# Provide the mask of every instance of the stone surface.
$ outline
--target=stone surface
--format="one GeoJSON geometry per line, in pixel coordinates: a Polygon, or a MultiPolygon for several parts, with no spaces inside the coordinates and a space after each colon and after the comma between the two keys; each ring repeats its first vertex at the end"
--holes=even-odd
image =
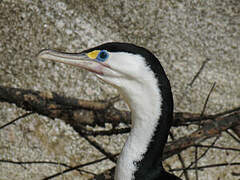
{"type": "MultiPolygon", "coordinates": [[[[216,82],[216,87],[211,95],[206,113],[213,113],[223,111],[240,105],[240,5],[239,0],[214,0],[204,1],[188,0],[142,1],[112,0],[104,1],[84,0],[80,1],[76,0],[43,1],[39,0],[32,1],[22,0],[1,0],[0,5],[0,85],[38,90],[48,90],[85,99],[104,99],[108,96],[115,96],[117,91],[97,80],[94,75],[83,70],[60,64],[36,60],[36,55],[41,49],[48,48],[58,49],[63,51],[76,52],[105,42],[112,41],[130,42],[148,48],[158,57],[165,69],[171,82],[174,95],[176,111],[186,111],[200,113],[208,93],[213,83],[216,82]],[[209,59],[200,75],[190,88],[189,84],[203,63],[209,59]]],[[[16,161],[36,161],[44,160],[49,161],[64,162],[71,165],[82,163],[101,157],[101,154],[96,152],[69,127],[64,124],[59,120],[54,121],[38,115],[32,115],[0,131],[0,159],[10,159],[16,161]]],[[[46,165],[26,165],[22,166],[4,163],[0,163],[0,179],[16,179],[21,180],[40,179],[64,169],[60,166],[46,165]]],[[[239,173],[240,167],[225,167],[223,168],[212,168],[199,173],[199,180],[212,179],[239,179],[230,175],[232,171],[239,173]]],[[[230,152],[211,150],[207,157],[198,163],[202,165],[211,163],[230,162],[239,159],[239,154],[230,152]]],[[[0,125],[9,122],[25,112],[7,103],[0,103],[0,125]]],[[[96,138],[113,152],[119,152],[125,137],[118,136],[111,138],[96,138]]],[[[239,146],[228,135],[224,134],[218,141],[218,145],[235,147],[239,146]]],[[[114,165],[107,161],[99,164],[85,168],[85,170],[99,172],[114,165]]],[[[81,175],[77,172],[71,172],[61,177],[65,179],[86,179],[90,176],[85,174],[81,175]]],[[[191,149],[183,154],[188,165],[194,159],[194,151],[191,149]]],[[[193,129],[179,129],[174,130],[182,135],[193,129]]],[[[179,166],[178,162],[174,159],[166,161],[174,167],[179,166]]],[[[190,172],[191,179],[195,179],[194,172],[190,172]]]]}

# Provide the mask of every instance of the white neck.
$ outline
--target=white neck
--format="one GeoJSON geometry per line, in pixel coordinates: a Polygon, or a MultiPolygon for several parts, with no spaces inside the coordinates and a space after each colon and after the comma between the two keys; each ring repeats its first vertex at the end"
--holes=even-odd
{"type": "Polygon", "coordinates": [[[137,169],[135,162],[139,161],[143,158],[143,154],[147,151],[147,148],[150,142],[155,130],[158,123],[158,120],[161,114],[161,109],[162,99],[158,85],[157,79],[154,76],[153,72],[146,68],[147,72],[143,72],[144,75],[141,79],[141,83],[136,84],[131,88],[132,84],[126,85],[127,89],[122,88],[120,89],[121,93],[126,99],[130,107],[132,115],[132,129],[121,153],[119,158],[115,173],[115,180],[134,180],[134,173],[137,169]]]}

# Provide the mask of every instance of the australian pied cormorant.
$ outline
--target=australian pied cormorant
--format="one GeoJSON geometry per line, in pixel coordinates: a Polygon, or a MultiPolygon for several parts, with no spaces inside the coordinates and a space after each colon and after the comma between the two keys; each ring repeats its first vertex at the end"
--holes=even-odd
{"type": "Polygon", "coordinates": [[[179,180],[179,178],[166,172],[162,165],[162,155],[172,122],[173,110],[173,98],[169,81],[158,59],[148,50],[142,47],[127,43],[111,42],[77,53],[64,53],[51,50],[44,50],[39,53],[38,58],[55,61],[80,67],[95,73],[97,77],[117,88],[128,104],[131,110],[132,128],[128,138],[119,157],[115,172],[115,180],[179,180]]]}

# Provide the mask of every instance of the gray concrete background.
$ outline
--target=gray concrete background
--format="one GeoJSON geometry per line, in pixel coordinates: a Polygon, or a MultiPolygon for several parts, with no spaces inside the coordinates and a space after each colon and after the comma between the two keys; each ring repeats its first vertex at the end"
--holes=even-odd
{"type": "MultiPolygon", "coordinates": [[[[116,1],[112,0],[104,1],[85,0],[57,1],[46,0],[42,1],[14,0],[1,0],[0,5],[0,85],[46,91],[55,91],[62,94],[87,99],[105,99],[110,96],[114,96],[118,93],[109,86],[97,80],[94,75],[83,70],[56,63],[38,61],[35,56],[41,49],[52,48],[64,51],[75,52],[110,41],[130,42],[148,48],[159,58],[169,77],[173,89],[176,111],[184,111],[200,113],[207,95],[213,83],[216,82],[216,86],[211,96],[206,113],[214,113],[240,106],[240,0],[211,0],[207,1],[193,0],[186,0],[130,1],[124,0],[116,1]],[[210,59],[202,72],[191,88],[188,85],[202,64],[206,59],[210,59]]],[[[59,120],[54,121],[38,115],[32,115],[0,131],[0,158],[9,159],[17,161],[42,160],[48,160],[62,162],[72,165],[83,163],[101,156],[75,133],[72,129],[59,120]]],[[[22,180],[39,179],[64,169],[60,166],[36,165],[23,166],[0,163],[0,179],[22,180]]],[[[226,167],[209,169],[199,173],[200,180],[213,179],[233,180],[238,178],[232,176],[231,172],[240,172],[240,167],[226,167]]],[[[212,163],[231,162],[240,158],[239,153],[211,150],[207,157],[198,163],[202,165],[212,163]]],[[[24,113],[24,111],[6,103],[0,103],[0,125],[6,123],[24,113]]],[[[119,152],[126,136],[116,136],[112,138],[95,138],[113,152],[119,152]]],[[[85,168],[85,170],[99,172],[114,165],[107,161],[85,168]]],[[[217,145],[236,147],[240,147],[224,132],[217,145]]],[[[187,164],[194,160],[194,151],[191,149],[183,154],[187,164]]],[[[79,179],[78,173],[72,172],[55,179],[79,179]]],[[[181,135],[188,133],[192,128],[183,129],[179,128],[174,130],[181,135]]],[[[180,166],[175,157],[166,162],[175,167],[180,166]]],[[[195,179],[194,172],[190,172],[191,179],[195,179]]],[[[85,174],[80,179],[86,179],[89,177],[85,174]]]]}

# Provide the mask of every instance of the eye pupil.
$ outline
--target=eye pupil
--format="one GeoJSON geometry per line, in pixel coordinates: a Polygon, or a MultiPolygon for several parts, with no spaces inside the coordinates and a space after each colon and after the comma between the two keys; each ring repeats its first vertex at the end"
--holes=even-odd
{"type": "Polygon", "coordinates": [[[101,50],[97,57],[97,60],[101,61],[102,62],[103,62],[107,59],[109,55],[107,51],[105,50],[101,50]]]}
{"type": "Polygon", "coordinates": [[[100,58],[103,59],[105,59],[107,57],[107,53],[104,51],[103,50],[100,54],[100,58]]]}

